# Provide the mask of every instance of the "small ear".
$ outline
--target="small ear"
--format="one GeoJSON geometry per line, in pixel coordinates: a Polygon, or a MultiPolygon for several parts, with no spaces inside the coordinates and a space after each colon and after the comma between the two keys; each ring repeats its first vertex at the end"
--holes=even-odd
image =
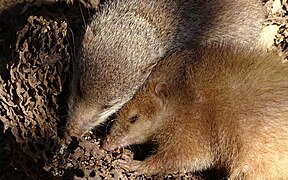
{"type": "Polygon", "coordinates": [[[168,87],[167,83],[163,82],[161,82],[157,84],[155,88],[155,92],[156,96],[157,96],[162,99],[165,100],[170,96],[169,88],[168,87]]]}

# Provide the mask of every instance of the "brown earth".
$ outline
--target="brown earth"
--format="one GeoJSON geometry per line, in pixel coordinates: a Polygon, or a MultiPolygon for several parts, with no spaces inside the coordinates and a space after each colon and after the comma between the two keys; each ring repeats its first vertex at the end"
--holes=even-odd
{"type": "MultiPolygon", "coordinates": [[[[167,175],[160,175],[151,177],[141,176],[136,177],[131,173],[117,167],[113,162],[118,158],[133,159],[131,158],[143,159],[154,147],[150,145],[132,148],[131,150],[121,149],[108,153],[99,149],[99,145],[106,132],[105,127],[95,130],[81,140],[75,140],[67,147],[63,144],[61,139],[67,115],[67,98],[71,58],[75,57],[78,45],[83,34],[85,25],[93,14],[101,1],[95,0],[64,0],[60,1],[52,0],[12,0],[0,0],[0,121],[0,179],[135,179],[220,179],[225,178],[225,172],[215,169],[197,173],[182,173],[167,175]]],[[[269,15],[263,27],[268,35],[275,37],[269,50],[276,50],[286,61],[287,38],[288,34],[286,17],[287,11],[287,2],[269,0],[262,3],[267,7],[269,15]]]]}

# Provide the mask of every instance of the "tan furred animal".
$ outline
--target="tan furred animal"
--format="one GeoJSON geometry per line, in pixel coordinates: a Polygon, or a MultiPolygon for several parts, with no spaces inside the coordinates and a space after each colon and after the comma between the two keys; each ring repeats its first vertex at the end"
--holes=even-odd
{"type": "Polygon", "coordinates": [[[107,3],[95,16],[91,23],[87,28],[82,44],[79,56],[73,64],[74,68],[69,107],[69,118],[67,121],[67,130],[66,137],[73,136],[79,137],[84,133],[106,120],[108,116],[114,113],[133,96],[135,92],[144,82],[156,62],[166,55],[173,49],[185,46],[190,43],[199,44],[222,43],[244,45],[247,47],[253,47],[258,43],[258,39],[264,17],[263,7],[258,0],[162,0],[152,1],[150,0],[115,0],[107,3]]]}
{"type": "Polygon", "coordinates": [[[288,63],[282,63],[280,59],[273,54],[254,51],[249,52],[237,48],[217,47],[206,47],[199,50],[189,49],[176,53],[162,61],[157,65],[145,84],[135,95],[118,113],[117,119],[112,126],[110,134],[103,145],[104,149],[109,150],[133,144],[139,144],[148,141],[156,142],[159,146],[155,154],[148,157],[143,161],[120,162],[120,165],[138,173],[150,174],[164,173],[198,171],[213,167],[227,168],[230,180],[269,180],[288,179],[288,63]]]}

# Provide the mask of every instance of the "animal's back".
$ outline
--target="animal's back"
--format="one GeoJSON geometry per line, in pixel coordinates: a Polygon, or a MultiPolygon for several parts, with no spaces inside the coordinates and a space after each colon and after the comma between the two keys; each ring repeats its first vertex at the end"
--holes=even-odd
{"type": "Polygon", "coordinates": [[[196,89],[204,90],[202,92],[212,97],[216,100],[219,100],[216,98],[223,98],[228,101],[234,102],[233,105],[244,104],[246,100],[250,105],[252,110],[254,106],[262,109],[266,106],[270,106],[275,105],[275,102],[283,103],[288,101],[288,65],[286,62],[282,62],[281,58],[272,52],[263,52],[258,50],[248,51],[244,48],[226,47],[217,48],[212,46],[212,48],[204,48],[200,51],[196,50],[194,54],[194,62],[188,62],[193,65],[191,67],[191,76],[190,83],[196,89]]]}
{"type": "MultiPolygon", "coordinates": [[[[103,21],[110,24],[111,32],[106,33],[115,33],[118,31],[112,31],[113,28],[119,27],[118,20],[122,21],[122,26],[130,26],[135,25],[134,28],[138,26],[139,30],[145,28],[151,28],[154,34],[148,34],[154,38],[158,39],[158,43],[165,49],[170,50],[188,43],[197,43],[201,44],[210,43],[220,43],[224,42],[229,43],[235,43],[250,46],[258,42],[265,16],[265,11],[259,0],[185,0],[160,0],[156,1],[144,0],[136,0],[132,1],[126,0],[118,0],[105,5],[109,8],[104,8],[102,13],[98,14],[92,22],[90,26],[96,32],[97,27],[103,28],[103,21]]],[[[119,36],[123,35],[127,35],[119,29],[119,36]]],[[[117,39],[109,39],[113,41],[117,39]]]]}

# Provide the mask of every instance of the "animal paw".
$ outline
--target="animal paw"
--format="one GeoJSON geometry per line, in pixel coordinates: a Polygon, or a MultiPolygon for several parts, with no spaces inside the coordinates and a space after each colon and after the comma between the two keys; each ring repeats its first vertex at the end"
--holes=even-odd
{"type": "Polygon", "coordinates": [[[115,165],[119,167],[128,171],[133,172],[134,175],[139,175],[144,174],[144,172],[142,166],[144,164],[143,161],[139,161],[135,160],[127,161],[120,159],[115,161],[114,160],[115,165]]]}

